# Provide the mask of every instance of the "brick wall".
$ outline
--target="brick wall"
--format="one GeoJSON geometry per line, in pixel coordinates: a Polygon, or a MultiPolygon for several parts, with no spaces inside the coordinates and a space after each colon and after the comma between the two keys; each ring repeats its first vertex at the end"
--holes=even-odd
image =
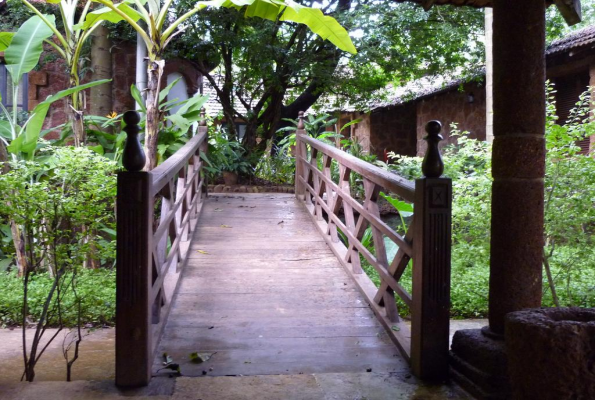
{"type": "Polygon", "coordinates": [[[383,159],[385,150],[388,152],[392,151],[398,154],[412,156],[416,155],[416,105],[413,103],[403,105],[387,107],[375,110],[371,113],[370,136],[370,141],[373,153],[377,155],[379,159],[383,159]]]}
{"type": "Polygon", "coordinates": [[[457,122],[459,130],[470,131],[470,137],[485,141],[486,135],[486,112],[485,89],[484,85],[478,86],[477,84],[471,83],[463,86],[463,90],[454,90],[421,100],[417,102],[417,154],[421,156],[425,154],[426,144],[422,138],[425,136],[425,124],[431,120],[439,120],[443,125],[443,130],[442,134],[445,140],[440,143],[440,148],[455,141],[450,135],[450,123],[457,122]],[[469,103],[469,94],[473,94],[474,101],[469,103]]]}
{"type": "MultiPolygon", "coordinates": [[[[135,81],[136,45],[132,43],[124,43],[112,48],[113,79],[112,83],[113,105],[113,110],[119,113],[134,108],[134,101],[130,94],[130,87],[135,81]]],[[[39,71],[33,71],[29,73],[29,109],[31,110],[40,102],[68,86],[68,77],[65,64],[62,58],[43,64],[39,71]]],[[[67,103],[65,99],[52,103],[43,127],[47,129],[57,126],[66,122],[68,117],[67,103]]],[[[48,139],[56,139],[60,133],[56,131],[47,136],[48,139]]],[[[89,74],[83,82],[89,81],[91,75],[89,74]]],[[[89,89],[86,93],[87,102],[89,99],[89,89]]]]}

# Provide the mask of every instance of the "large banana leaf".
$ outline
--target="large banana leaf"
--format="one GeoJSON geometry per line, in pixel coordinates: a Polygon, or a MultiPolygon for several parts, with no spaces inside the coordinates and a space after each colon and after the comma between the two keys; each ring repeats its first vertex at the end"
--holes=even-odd
{"type": "Polygon", "coordinates": [[[79,91],[106,83],[111,79],[104,79],[81,85],[61,91],[53,95],[49,96],[42,102],[41,102],[33,109],[32,114],[29,118],[24,132],[11,142],[8,148],[9,152],[16,154],[20,152],[24,154],[26,159],[32,159],[34,155],[42,127],[49,108],[52,103],[79,91]]]}
{"type": "Polygon", "coordinates": [[[357,52],[351,40],[347,31],[332,17],[324,15],[320,9],[306,7],[298,4],[291,0],[213,0],[200,3],[216,7],[239,8],[246,6],[245,17],[257,17],[274,21],[280,16],[280,20],[301,23],[305,25],[314,33],[326,40],[328,40],[340,49],[353,54],[357,52]]]}
{"type": "MultiPolygon", "coordinates": [[[[6,67],[12,78],[13,82],[19,82],[24,74],[32,70],[37,64],[43,49],[43,41],[52,36],[53,32],[39,16],[32,16],[22,25],[14,36],[4,55],[6,67]]],[[[55,24],[55,18],[52,14],[44,16],[50,23],[55,24]]]]}
{"type": "MultiPolygon", "coordinates": [[[[117,12],[107,7],[104,7],[89,13],[86,18],[82,26],[82,29],[87,29],[99,21],[107,21],[112,23],[116,23],[122,21],[123,19],[117,12]]],[[[135,22],[139,20],[141,16],[139,12],[129,6],[126,1],[118,4],[114,4],[115,7],[129,17],[135,22]]],[[[74,27],[77,28],[81,28],[80,24],[74,27]]]]}
{"type": "Polygon", "coordinates": [[[2,52],[6,50],[10,44],[15,34],[14,32],[0,32],[0,52],[2,52]]]}

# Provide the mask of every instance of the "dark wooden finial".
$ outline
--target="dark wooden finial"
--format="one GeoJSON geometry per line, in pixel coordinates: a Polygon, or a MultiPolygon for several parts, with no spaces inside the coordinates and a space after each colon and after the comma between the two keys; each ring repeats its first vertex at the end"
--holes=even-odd
{"type": "Polygon", "coordinates": [[[123,114],[123,119],[126,124],[123,130],[127,133],[127,138],[123,153],[122,162],[127,171],[132,172],[136,172],[142,170],[145,164],[146,159],[145,154],[138,138],[138,134],[140,130],[139,123],[141,119],[140,114],[135,111],[128,111],[123,114]]]}
{"type": "Polygon", "coordinates": [[[206,111],[204,107],[202,107],[200,113],[200,118],[199,126],[205,126],[207,125],[206,118],[206,111]]]}
{"type": "Polygon", "coordinates": [[[304,118],[304,112],[302,111],[301,110],[298,114],[298,122],[297,129],[305,129],[304,118]]]}
{"type": "Polygon", "coordinates": [[[427,134],[424,138],[427,143],[427,150],[422,163],[422,172],[426,178],[437,178],[441,176],[444,170],[444,164],[437,144],[444,138],[440,133],[442,129],[442,124],[438,121],[434,120],[427,123],[425,129],[427,134]]]}

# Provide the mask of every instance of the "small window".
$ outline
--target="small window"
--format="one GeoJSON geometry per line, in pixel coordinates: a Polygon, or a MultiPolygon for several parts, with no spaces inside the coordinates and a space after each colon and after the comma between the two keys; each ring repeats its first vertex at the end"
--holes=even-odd
{"type": "MultiPolygon", "coordinates": [[[[13,97],[12,93],[13,89],[13,83],[4,64],[0,64],[0,93],[3,105],[10,110],[13,108],[13,97]]],[[[28,111],[28,74],[25,74],[19,87],[16,106],[22,111],[28,111]]]]}

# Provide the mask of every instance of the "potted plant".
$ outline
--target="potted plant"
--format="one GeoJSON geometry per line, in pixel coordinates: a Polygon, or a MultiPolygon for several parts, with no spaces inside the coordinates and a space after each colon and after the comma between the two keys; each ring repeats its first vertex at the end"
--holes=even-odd
{"type": "Polygon", "coordinates": [[[246,161],[244,157],[245,151],[239,142],[228,138],[222,131],[218,130],[209,138],[209,144],[208,155],[201,153],[201,157],[208,164],[204,168],[213,176],[222,176],[226,185],[230,186],[237,184],[239,173],[249,173],[251,167],[250,163],[246,161]]]}

